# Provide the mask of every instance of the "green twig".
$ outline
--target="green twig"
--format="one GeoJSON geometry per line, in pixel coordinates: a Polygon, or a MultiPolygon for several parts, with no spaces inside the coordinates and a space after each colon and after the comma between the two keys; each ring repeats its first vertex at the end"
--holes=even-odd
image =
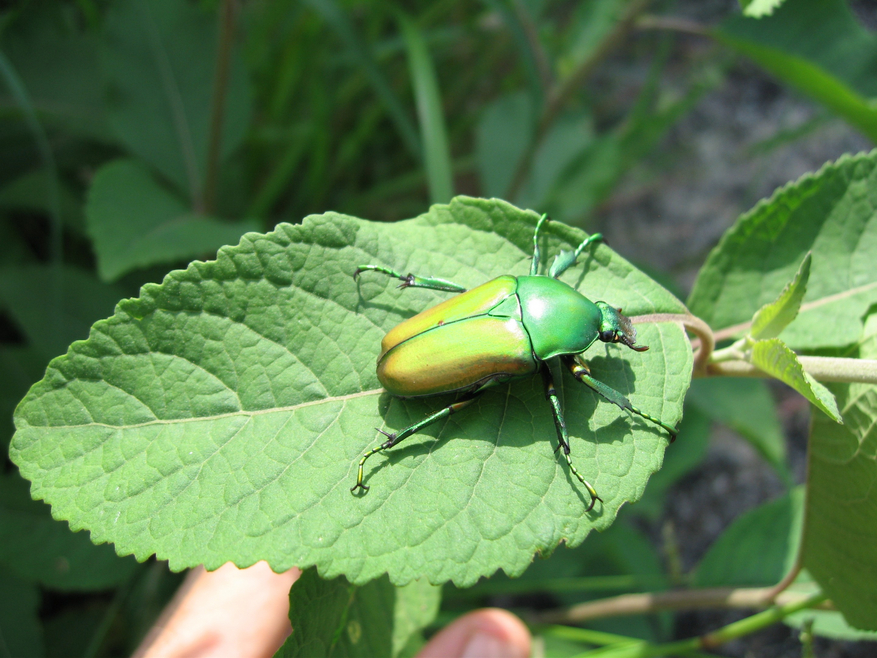
{"type": "MultiPolygon", "coordinates": [[[[797,356],[804,370],[818,381],[827,382],[864,383],[873,384],[877,383],[877,360],[849,358],[809,356],[797,356]]],[[[747,361],[739,360],[726,360],[707,364],[706,374],[712,376],[755,377],[769,377],[766,373],[747,361]]]]}
{"type": "Polygon", "coordinates": [[[531,618],[534,623],[559,624],[580,623],[599,618],[645,614],[671,610],[712,609],[740,609],[763,608],[769,606],[772,600],[783,606],[794,605],[806,599],[803,595],[792,592],[786,592],[776,595],[772,586],[767,588],[715,588],[676,590],[661,592],[627,594],[591,601],[573,606],[567,609],[546,611],[531,618]]]}
{"type": "Polygon", "coordinates": [[[712,330],[706,322],[699,318],[689,313],[687,314],[651,314],[631,317],[632,324],[640,324],[664,322],[676,322],[682,324],[687,331],[695,335],[699,341],[699,347],[694,357],[693,370],[694,376],[705,376],[707,364],[714,353],[715,343],[712,330]]]}
{"type": "Polygon", "coordinates": [[[827,601],[827,596],[820,592],[808,598],[769,609],[728,625],[716,631],[697,638],[697,647],[705,649],[711,649],[731,640],[748,635],[781,621],[793,613],[810,608],[814,608],[827,601]]]}
{"type": "MultiPolygon", "coordinates": [[[[692,656],[702,656],[704,650],[712,650],[721,645],[732,640],[749,635],[781,621],[790,615],[801,610],[818,607],[825,602],[827,597],[820,593],[810,597],[801,598],[756,614],[707,634],[689,639],[661,644],[653,644],[645,641],[604,634],[590,636],[572,637],[567,633],[568,638],[605,646],[595,650],[586,652],[581,656],[617,655],[634,656],[638,658],[654,658],[677,655],[692,656]]],[[[551,634],[559,634],[552,627],[551,634]]]]}

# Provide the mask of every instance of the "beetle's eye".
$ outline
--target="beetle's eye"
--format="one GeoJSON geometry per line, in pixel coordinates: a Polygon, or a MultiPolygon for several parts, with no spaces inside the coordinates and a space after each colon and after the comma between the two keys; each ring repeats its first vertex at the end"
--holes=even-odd
{"type": "Polygon", "coordinates": [[[613,330],[605,330],[600,333],[600,340],[609,343],[613,342],[617,342],[617,332],[613,330]]]}

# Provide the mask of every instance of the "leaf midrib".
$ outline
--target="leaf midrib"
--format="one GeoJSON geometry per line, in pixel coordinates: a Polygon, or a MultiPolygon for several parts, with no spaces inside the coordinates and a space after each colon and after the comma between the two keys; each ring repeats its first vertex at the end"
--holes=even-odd
{"type": "Polygon", "coordinates": [[[34,428],[63,429],[78,429],[90,427],[99,427],[111,429],[135,429],[157,425],[168,425],[193,422],[211,421],[237,417],[251,417],[273,413],[293,412],[303,408],[334,402],[345,402],[352,399],[374,395],[379,395],[385,392],[383,388],[378,388],[340,396],[334,396],[287,406],[255,410],[242,410],[212,415],[174,419],[157,419],[140,423],[116,425],[106,423],[94,422],[71,425],[33,425],[27,422],[26,426],[34,428]]]}

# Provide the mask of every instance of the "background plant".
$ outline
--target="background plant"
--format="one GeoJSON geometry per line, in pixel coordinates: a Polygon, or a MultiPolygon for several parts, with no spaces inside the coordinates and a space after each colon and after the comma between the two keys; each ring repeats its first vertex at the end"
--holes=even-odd
{"type": "MultiPolygon", "coordinates": [[[[709,24],[683,20],[672,6],[615,0],[576,4],[430,3],[405,15],[350,3],[176,3],[133,1],[108,4],[23,3],[4,10],[0,22],[2,97],[0,204],[5,217],[0,297],[4,312],[2,397],[9,413],[49,362],[146,281],[159,280],[170,265],[210,255],[242,234],[330,209],[369,219],[401,220],[457,193],[497,196],[594,230],[634,191],[662,186],[668,132],[707,94],[742,69],[732,53],[742,53],[826,109],[762,145],[769,149],[831,126],[835,115],[874,140],[869,65],[875,41],[840,1],[788,0],[767,18],[730,17],[709,24]],[[697,43],[706,56],[691,56],[690,43],[697,43]]],[[[867,496],[873,475],[873,376],[867,364],[851,373],[848,359],[872,359],[872,157],[843,160],[794,184],[740,218],[700,271],[687,305],[723,342],[708,364],[708,330],[702,327],[698,374],[738,374],[782,364],[772,372],[833,412],[828,394],[809,378],[828,381],[844,426],[814,410],[807,482],[795,489],[769,388],[753,379],[704,377],[690,390],[681,437],[643,494],[644,475],[620,479],[618,500],[643,498],[574,550],[560,549],[513,581],[497,576],[466,590],[445,589],[443,616],[491,601],[528,608],[537,592],[558,609],[534,621],[557,624],[590,619],[591,632],[538,625],[548,651],[573,656],[584,644],[610,645],[615,652],[664,651],[673,631],[664,609],[765,602],[767,587],[804,565],[818,585],[801,578],[775,612],[721,632],[711,643],[777,620],[817,619],[812,632],[859,639],[873,624],[874,557],[847,549],[868,546],[874,504],[867,496]],[[788,494],[741,517],[688,574],[675,568],[672,538],[666,564],[642,530],[654,527],[673,485],[703,458],[712,419],[730,425],[759,451],[789,487],[788,494]],[[692,589],[628,607],[640,616],[608,620],[604,608],[575,605],[619,593],[658,590],[684,583],[692,589]],[[830,611],[793,613],[822,587],[847,618],[830,611]],[[715,587],[734,587],[734,598],[696,599],[715,587]],[[819,360],[795,361],[787,347],[819,360]],[[755,312],[780,298],[750,327],[755,312]]],[[[26,483],[8,461],[0,488],[3,639],[9,653],[106,655],[126,651],[138,641],[177,581],[159,561],[139,565],[51,519],[48,506],[29,500],[26,483]]],[[[309,233],[289,229],[305,284],[369,303],[356,314],[387,325],[429,304],[429,295],[396,296],[374,282],[353,289],[343,269],[350,257],[326,257],[354,241],[312,225],[309,233]]],[[[462,268],[473,281],[525,259],[526,215],[507,211],[514,222],[494,222],[495,241],[458,249],[459,240],[417,264],[452,278],[462,268]]],[[[189,276],[222,277],[222,270],[196,265],[119,308],[134,318],[176,297],[189,276]]],[[[410,255],[402,228],[385,227],[369,243],[387,264],[402,266],[410,255]]],[[[366,437],[373,407],[352,410],[350,455],[332,456],[343,474],[366,437]]],[[[610,428],[618,416],[582,398],[580,424],[625,434],[630,427],[610,428]]],[[[476,460],[490,444],[476,439],[453,444],[435,456],[476,460]]],[[[654,287],[637,314],[682,313],[654,287]]],[[[54,463],[53,486],[64,484],[66,460],[28,458],[18,438],[18,464],[54,463]]],[[[491,209],[477,206],[466,218],[445,222],[459,232],[482,226],[491,209]]],[[[407,626],[391,647],[411,651],[425,618],[407,626]]],[[[592,262],[585,283],[624,297],[592,262]]],[[[420,588],[396,599],[402,606],[436,599],[434,588],[420,588]]],[[[319,595],[321,582],[311,574],[292,598],[319,595]]],[[[465,425],[467,437],[489,435],[474,413],[465,425]]],[[[364,344],[353,351],[365,373],[374,357],[364,344]]],[[[170,323],[167,339],[179,346],[189,330],[170,323]]],[[[530,457],[543,446],[540,438],[508,454],[530,457]]],[[[207,558],[166,552],[178,568],[207,558]]],[[[146,558],[156,548],[131,541],[127,548],[146,558]]],[[[513,393],[525,400],[539,398],[524,382],[513,393]]],[[[319,395],[302,382],[284,382],[303,395],[319,395]]],[[[259,514],[240,510],[258,535],[259,514]]],[[[221,550],[210,556],[215,567],[231,556],[221,550]]],[[[107,528],[83,523],[99,540],[107,528]]],[[[684,353],[668,355],[684,371],[684,353]]],[[[573,236],[560,230],[553,247],[573,236]]]]}

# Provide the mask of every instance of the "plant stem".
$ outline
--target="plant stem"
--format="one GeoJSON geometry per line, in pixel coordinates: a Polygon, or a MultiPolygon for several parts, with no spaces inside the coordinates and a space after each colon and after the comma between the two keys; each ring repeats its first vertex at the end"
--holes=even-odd
{"type": "Polygon", "coordinates": [[[771,589],[768,597],[771,602],[775,601],[779,594],[786,590],[793,583],[800,573],[802,569],[802,565],[800,561],[800,552],[796,562],[780,582],[771,589]]]}
{"type": "MultiPolygon", "coordinates": [[[[627,594],[589,602],[573,606],[566,610],[548,611],[531,618],[536,623],[559,624],[579,623],[598,618],[644,614],[668,610],[681,610],[711,608],[729,609],[750,608],[761,608],[769,606],[775,593],[773,587],[763,588],[719,588],[680,590],[652,593],[627,594]]],[[[776,595],[776,602],[784,606],[794,605],[809,599],[804,595],[788,592],[776,595]]]]}
{"type": "MultiPolygon", "coordinates": [[[[635,656],[639,658],[647,658],[679,655],[692,656],[703,656],[702,650],[711,650],[729,641],[751,634],[780,621],[791,614],[800,610],[819,606],[826,598],[824,594],[819,593],[810,597],[800,598],[793,602],[761,612],[702,636],[661,644],[652,644],[645,641],[628,640],[622,637],[612,643],[615,637],[605,634],[581,640],[596,644],[604,644],[602,648],[580,654],[584,656],[615,655],[635,656]]],[[[556,630],[551,629],[552,633],[559,635],[556,630]]]]}
{"type": "Polygon", "coordinates": [[[677,322],[682,323],[686,330],[696,335],[699,340],[699,347],[694,357],[693,372],[695,376],[705,376],[707,364],[714,351],[715,345],[712,329],[704,320],[690,314],[652,314],[630,317],[633,324],[639,324],[663,322],[677,322]]]}
{"type": "Polygon", "coordinates": [[[645,15],[636,20],[636,28],[644,30],[664,30],[702,36],[711,36],[710,28],[702,24],[692,21],[686,19],[653,15],[645,15]]]}
{"type": "Polygon", "coordinates": [[[721,629],[697,638],[699,647],[706,649],[712,648],[734,639],[750,634],[780,621],[791,614],[807,608],[813,608],[827,601],[827,596],[822,593],[818,593],[810,597],[773,608],[728,625],[721,629]]]}
{"type": "Polygon", "coordinates": [[[220,30],[210,120],[208,153],[203,195],[204,201],[204,211],[209,214],[214,211],[220,157],[221,143],[224,120],[225,102],[228,85],[231,54],[234,35],[235,17],[235,0],[222,0],[220,7],[220,30]]]}
{"type": "MultiPolygon", "coordinates": [[[[828,382],[865,383],[873,384],[877,382],[877,360],[832,357],[802,356],[798,355],[798,359],[805,371],[819,381],[828,382]]],[[[707,364],[706,374],[712,376],[757,377],[767,377],[768,375],[750,363],[738,359],[707,364]]]]}

